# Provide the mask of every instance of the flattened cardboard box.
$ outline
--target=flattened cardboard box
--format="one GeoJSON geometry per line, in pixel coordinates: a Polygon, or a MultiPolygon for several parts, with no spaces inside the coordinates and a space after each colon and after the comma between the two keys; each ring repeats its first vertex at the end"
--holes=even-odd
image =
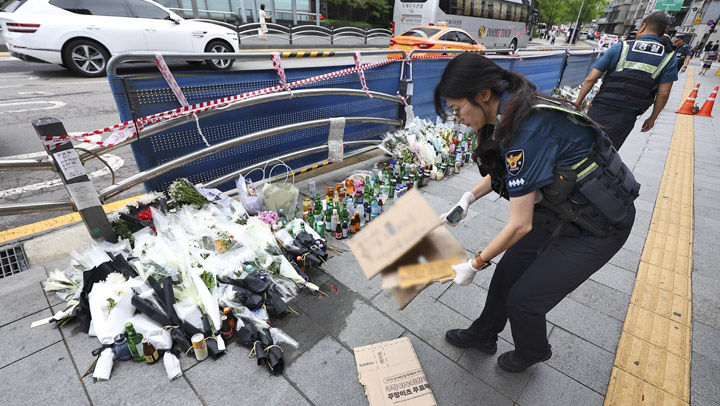
{"type": "MultiPolygon", "coordinates": [[[[405,307],[423,290],[434,281],[430,281],[423,285],[404,288],[400,288],[400,279],[397,274],[399,266],[418,264],[421,257],[429,263],[455,257],[466,258],[466,254],[463,248],[446,228],[442,225],[438,216],[417,190],[413,189],[395,203],[391,208],[371,222],[351,239],[348,244],[367,278],[370,279],[381,273],[383,280],[383,288],[390,288],[401,310],[405,307]]],[[[450,276],[437,281],[444,282],[451,280],[450,276]]]]}
{"type": "Polygon", "coordinates": [[[392,406],[396,405],[411,406],[437,406],[436,402],[410,340],[406,336],[398,339],[361,347],[354,348],[354,352],[359,376],[360,383],[364,386],[370,406],[392,406]]]}

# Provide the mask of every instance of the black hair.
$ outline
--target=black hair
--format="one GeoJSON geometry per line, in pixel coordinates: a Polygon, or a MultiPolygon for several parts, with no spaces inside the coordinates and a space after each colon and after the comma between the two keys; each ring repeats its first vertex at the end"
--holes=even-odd
{"type": "Polygon", "coordinates": [[[493,132],[489,124],[483,129],[476,130],[475,135],[477,142],[477,148],[473,152],[472,159],[478,163],[482,175],[493,173],[503,165],[498,148],[499,144],[511,138],[517,128],[526,121],[532,112],[532,106],[538,102],[537,98],[542,96],[537,91],[537,87],[523,76],[519,74],[502,68],[486,57],[475,53],[463,53],[452,59],[446,67],[434,92],[434,103],[437,114],[443,119],[448,118],[445,109],[445,99],[449,98],[460,99],[466,99],[469,103],[481,107],[475,100],[476,93],[489,89],[493,96],[499,97],[506,92],[510,93],[509,99],[505,101],[502,107],[502,118],[496,125],[493,132]]]}
{"type": "Polygon", "coordinates": [[[712,49],[710,50],[715,51],[716,51],[720,50],[720,44],[717,44],[713,45],[712,49]]]}
{"type": "Polygon", "coordinates": [[[261,10],[265,10],[265,5],[263,4],[261,4],[260,7],[261,10]]]}
{"type": "Polygon", "coordinates": [[[642,23],[646,24],[648,30],[655,34],[659,35],[665,32],[669,24],[670,18],[666,11],[654,11],[645,17],[642,21],[642,23]]]}
{"type": "Polygon", "coordinates": [[[527,119],[531,113],[535,100],[538,95],[536,86],[520,74],[506,70],[502,68],[486,57],[475,53],[463,53],[452,59],[445,69],[434,92],[434,103],[437,114],[442,118],[446,118],[444,98],[467,99],[471,104],[479,106],[474,99],[476,94],[482,90],[489,89],[493,95],[499,97],[505,92],[510,92],[511,96],[504,104],[502,110],[503,116],[508,118],[497,123],[493,139],[488,141],[492,144],[487,147],[495,147],[500,142],[508,140],[512,135],[517,127],[527,119]]]}

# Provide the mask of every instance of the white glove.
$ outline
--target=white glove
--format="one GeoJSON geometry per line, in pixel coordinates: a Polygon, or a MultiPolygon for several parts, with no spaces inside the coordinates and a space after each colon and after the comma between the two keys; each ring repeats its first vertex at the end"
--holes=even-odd
{"type": "Polygon", "coordinates": [[[452,268],[456,273],[456,276],[453,280],[454,283],[463,286],[469,285],[473,280],[475,276],[479,269],[472,267],[472,259],[470,259],[466,262],[457,265],[453,265],[452,268]]]}
{"type": "Polygon", "coordinates": [[[462,209],[462,215],[461,219],[465,218],[467,214],[470,203],[471,204],[476,200],[474,194],[471,192],[465,192],[460,199],[457,204],[453,206],[450,210],[440,216],[442,224],[447,224],[454,227],[459,223],[451,223],[446,219],[454,209],[459,205],[462,209]]]}

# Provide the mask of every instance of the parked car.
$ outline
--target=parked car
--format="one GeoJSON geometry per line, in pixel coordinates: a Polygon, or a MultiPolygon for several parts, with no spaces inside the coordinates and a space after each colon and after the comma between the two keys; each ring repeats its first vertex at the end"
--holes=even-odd
{"type": "Polygon", "coordinates": [[[604,40],[602,47],[606,47],[608,48],[610,47],[619,41],[619,39],[617,35],[606,34],[603,38],[604,40]]]}
{"type": "MultiPolygon", "coordinates": [[[[59,64],[84,77],[98,77],[106,74],[107,63],[112,55],[129,52],[148,51],[187,53],[210,52],[224,53],[238,51],[237,33],[230,29],[215,24],[186,20],[166,8],[148,0],[15,0],[10,2],[0,14],[0,23],[7,46],[12,56],[28,61],[59,64]]],[[[220,70],[230,69],[234,61],[230,59],[213,59],[205,61],[210,68],[220,70]]]]}
{"type": "Polygon", "coordinates": [[[591,31],[590,30],[587,34],[586,39],[589,40],[595,40],[595,32],[591,31]]]}
{"type": "Polygon", "coordinates": [[[482,51],[486,49],[484,45],[480,44],[468,33],[464,30],[458,28],[438,25],[432,26],[424,26],[411,29],[399,35],[392,38],[390,42],[390,49],[400,49],[408,51],[414,49],[458,49],[482,51]]]}

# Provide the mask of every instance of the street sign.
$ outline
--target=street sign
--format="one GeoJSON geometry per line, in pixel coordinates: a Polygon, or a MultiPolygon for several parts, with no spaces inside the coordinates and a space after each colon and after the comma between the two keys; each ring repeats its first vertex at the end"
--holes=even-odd
{"type": "Polygon", "coordinates": [[[714,21],[712,20],[708,20],[707,24],[708,26],[712,26],[714,23],[714,21]]]}
{"type": "Polygon", "coordinates": [[[702,18],[699,17],[694,20],[694,24],[700,24],[702,22],[702,18]]]}
{"type": "Polygon", "coordinates": [[[681,10],[683,4],[683,0],[658,0],[655,5],[654,10],[677,11],[681,10]]]}

